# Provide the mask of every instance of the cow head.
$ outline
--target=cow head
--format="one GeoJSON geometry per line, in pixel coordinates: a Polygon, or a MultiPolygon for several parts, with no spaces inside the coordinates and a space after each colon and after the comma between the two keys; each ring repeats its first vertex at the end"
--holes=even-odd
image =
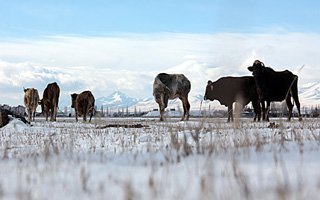
{"type": "Polygon", "coordinates": [[[251,71],[254,76],[258,76],[264,73],[265,71],[265,67],[264,63],[258,60],[256,60],[253,64],[253,65],[248,67],[248,70],[251,71]]]}
{"type": "Polygon", "coordinates": [[[23,88],[25,94],[28,90],[32,89],[30,88],[23,88]]]}
{"type": "Polygon", "coordinates": [[[71,108],[75,108],[76,104],[76,99],[78,95],[79,94],[73,93],[75,94],[71,94],[71,98],[72,102],[71,108]]]}
{"type": "Polygon", "coordinates": [[[209,100],[207,99],[212,100],[215,98],[213,98],[213,94],[214,86],[212,81],[210,79],[207,83],[206,89],[205,91],[204,100],[209,100]]]}

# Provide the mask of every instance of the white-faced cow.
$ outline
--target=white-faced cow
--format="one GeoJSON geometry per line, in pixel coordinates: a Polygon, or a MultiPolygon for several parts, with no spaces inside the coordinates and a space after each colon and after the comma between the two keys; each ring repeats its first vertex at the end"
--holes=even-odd
{"type": "Polygon", "coordinates": [[[55,82],[48,84],[43,93],[43,97],[40,101],[39,104],[40,104],[42,109],[42,113],[44,113],[47,122],[49,114],[51,114],[50,122],[51,121],[56,121],[56,118],[58,110],[58,104],[60,92],[60,89],[57,83],[55,82]]]}
{"type": "Polygon", "coordinates": [[[300,110],[300,104],[298,96],[298,85],[297,87],[298,80],[298,76],[287,70],[278,72],[269,67],[265,67],[264,63],[258,60],[253,63],[253,66],[249,66],[248,70],[252,72],[254,78],[256,83],[259,96],[261,102],[263,107],[266,100],[267,104],[266,111],[263,115],[263,119],[269,121],[268,112],[269,112],[270,102],[275,101],[281,101],[286,100],[286,102],[289,112],[288,120],[291,120],[293,105],[291,101],[291,96],[292,96],[296,105],[298,112],[299,120],[302,120],[300,110]]]}
{"type": "Polygon", "coordinates": [[[90,117],[89,122],[91,122],[91,119],[94,113],[95,108],[94,110],[95,99],[91,92],[89,91],[83,91],[83,92],[79,94],[73,93],[75,94],[71,94],[72,102],[72,103],[71,107],[75,109],[75,115],[77,123],[78,121],[78,115],[79,117],[83,115],[83,120],[86,121],[86,116],[89,115],[90,117]]]}
{"type": "Polygon", "coordinates": [[[164,111],[168,104],[168,100],[170,99],[174,99],[178,98],[182,101],[184,113],[181,119],[182,120],[186,119],[187,120],[189,119],[189,115],[190,105],[188,99],[188,93],[190,92],[191,88],[191,84],[189,80],[182,74],[173,74],[159,73],[155,78],[153,86],[153,95],[155,99],[155,101],[159,104],[160,114],[160,121],[164,121],[164,111]]]}
{"type": "Polygon", "coordinates": [[[261,113],[261,109],[258,95],[256,87],[254,78],[249,76],[243,77],[223,77],[214,82],[209,80],[207,84],[205,93],[204,100],[219,100],[220,104],[228,107],[228,122],[233,121],[233,115],[232,108],[234,101],[244,106],[251,102],[254,109],[255,114],[254,121],[255,121],[257,117],[260,122],[261,113]]]}
{"type": "Polygon", "coordinates": [[[26,106],[28,114],[28,118],[29,122],[34,121],[35,119],[35,115],[38,104],[39,98],[38,90],[34,88],[24,88],[24,105],[26,106]]]}

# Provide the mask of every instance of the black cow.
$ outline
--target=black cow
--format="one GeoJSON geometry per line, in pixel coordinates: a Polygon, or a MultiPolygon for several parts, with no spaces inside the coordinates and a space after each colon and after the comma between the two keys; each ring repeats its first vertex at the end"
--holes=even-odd
{"type": "Polygon", "coordinates": [[[267,102],[266,112],[263,113],[263,119],[269,120],[268,114],[269,112],[270,102],[275,101],[281,101],[286,100],[287,106],[289,110],[288,120],[291,120],[293,105],[291,101],[291,96],[292,96],[296,105],[298,112],[299,116],[299,120],[302,120],[300,110],[300,104],[298,96],[298,85],[297,87],[298,80],[298,76],[287,70],[278,72],[269,67],[265,67],[264,63],[258,60],[253,63],[253,66],[249,66],[247,70],[251,71],[256,82],[258,92],[260,100],[263,106],[265,101],[267,102]]]}
{"type": "Polygon", "coordinates": [[[248,104],[251,100],[254,110],[255,114],[254,121],[256,121],[257,116],[260,122],[261,113],[261,109],[259,101],[259,98],[254,78],[249,76],[244,77],[223,77],[214,82],[209,80],[207,84],[204,99],[205,100],[209,99],[210,101],[217,100],[221,103],[220,104],[228,107],[228,122],[230,122],[230,117],[233,122],[233,115],[232,108],[234,101],[244,106],[248,104]]]}
{"type": "Polygon", "coordinates": [[[173,99],[178,98],[182,101],[184,113],[181,119],[182,120],[186,119],[187,120],[189,119],[189,115],[190,105],[188,99],[188,93],[190,92],[191,88],[191,84],[189,80],[182,74],[173,74],[159,73],[155,78],[153,86],[153,96],[155,97],[155,101],[159,104],[160,114],[160,121],[164,120],[163,116],[165,108],[167,107],[168,101],[169,99],[173,99]]]}

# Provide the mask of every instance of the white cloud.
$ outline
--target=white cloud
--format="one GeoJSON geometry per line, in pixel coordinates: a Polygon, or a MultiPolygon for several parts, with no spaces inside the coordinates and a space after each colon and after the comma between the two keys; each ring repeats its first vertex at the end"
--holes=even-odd
{"type": "Polygon", "coordinates": [[[0,103],[14,104],[22,104],[22,87],[37,87],[41,95],[48,82],[57,81],[60,85],[65,101],[70,101],[69,93],[91,89],[96,97],[105,96],[116,90],[120,90],[134,97],[143,98],[152,96],[152,87],[153,79],[159,72],[178,73],[184,73],[192,82],[191,94],[203,94],[208,79],[215,80],[222,76],[236,76],[251,75],[247,68],[255,59],[259,59],[276,70],[288,69],[298,74],[300,84],[318,81],[318,75],[320,71],[320,59],[317,54],[320,50],[320,34],[291,33],[281,34],[216,34],[212,35],[206,34],[184,34],[158,33],[160,34],[140,35],[131,34],[114,37],[50,37],[39,40],[0,42],[0,80],[1,86],[0,103]],[[299,71],[302,65],[306,66],[299,71]]]}

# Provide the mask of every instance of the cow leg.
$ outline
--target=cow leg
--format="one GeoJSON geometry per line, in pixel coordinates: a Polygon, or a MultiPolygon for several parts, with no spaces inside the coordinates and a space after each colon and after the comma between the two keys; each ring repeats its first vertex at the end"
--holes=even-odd
{"type": "Polygon", "coordinates": [[[291,95],[287,95],[286,102],[288,109],[289,110],[288,121],[290,121],[292,116],[293,105],[291,101],[291,95]]]}
{"type": "Polygon", "coordinates": [[[54,107],[52,106],[50,110],[51,110],[51,112],[50,121],[54,121],[55,111],[54,107]]]}
{"type": "Polygon", "coordinates": [[[164,121],[164,117],[163,116],[164,112],[164,108],[159,105],[160,117],[160,121],[164,121]]]}
{"type": "Polygon", "coordinates": [[[232,104],[228,106],[228,118],[227,122],[230,122],[230,117],[232,122],[233,121],[233,117],[232,104]]]}
{"type": "Polygon", "coordinates": [[[32,112],[29,108],[28,111],[28,119],[30,123],[32,120],[32,112]]]}
{"type": "Polygon", "coordinates": [[[92,112],[91,110],[90,115],[89,121],[90,123],[93,116],[93,111],[92,112]]]}
{"type": "Polygon", "coordinates": [[[53,107],[54,113],[53,120],[56,121],[57,114],[58,110],[58,107],[56,106],[53,107]]]}
{"type": "Polygon", "coordinates": [[[36,113],[35,109],[32,113],[32,121],[35,121],[35,113],[36,113]]]}
{"type": "Polygon", "coordinates": [[[168,101],[168,97],[165,95],[163,95],[162,97],[162,101],[163,102],[159,103],[160,115],[160,121],[164,121],[164,113],[166,106],[167,108],[168,101]]]}
{"type": "Polygon", "coordinates": [[[51,112],[50,113],[50,120],[52,123],[53,119],[54,111],[52,105],[50,108],[51,112]]]}
{"type": "Polygon", "coordinates": [[[48,121],[48,119],[50,111],[46,111],[45,113],[46,121],[48,121]]]}
{"type": "Polygon", "coordinates": [[[186,116],[186,120],[189,120],[190,112],[189,113],[190,109],[190,104],[188,100],[188,97],[186,97],[185,104],[186,111],[185,116],[186,116]]]}
{"type": "Polygon", "coordinates": [[[260,101],[261,109],[262,117],[262,121],[266,121],[266,108],[264,102],[265,101],[260,101]]]}
{"type": "Polygon", "coordinates": [[[78,113],[76,108],[75,110],[75,114],[76,122],[78,122],[78,113]]]}
{"type": "Polygon", "coordinates": [[[259,122],[260,121],[261,115],[261,109],[260,102],[258,101],[252,101],[252,103],[254,110],[255,114],[254,119],[255,122],[256,120],[257,117],[259,122]]]}
{"type": "Polygon", "coordinates": [[[159,107],[160,117],[160,121],[164,121],[164,113],[166,106],[160,103],[159,102],[159,107]]]}
{"type": "Polygon", "coordinates": [[[184,112],[182,116],[181,121],[185,120],[183,119],[189,120],[189,115],[190,105],[188,101],[188,97],[186,96],[187,97],[182,97],[178,98],[182,101],[183,105],[183,108],[184,112]]]}
{"type": "Polygon", "coordinates": [[[86,114],[84,114],[83,117],[83,121],[86,121],[86,114]]]}
{"type": "Polygon", "coordinates": [[[52,110],[51,121],[56,121],[57,113],[57,106],[55,106],[53,105],[51,109],[52,110]]]}
{"type": "Polygon", "coordinates": [[[266,105],[267,103],[265,111],[266,114],[264,115],[266,115],[265,120],[269,122],[269,115],[270,105],[270,101],[267,101],[266,105]]]}
{"type": "Polygon", "coordinates": [[[295,94],[293,91],[292,96],[293,98],[297,108],[298,112],[299,121],[301,121],[302,120],[300,108],[300,104],[297,92],[295,94]]]}
{"type": "Polygon", "coordinates": [[[89,110],[88,115],[89,113],[89,121],[90,123],[93,116],[94,112],[94,107],[91,107],[89,110]]]}

